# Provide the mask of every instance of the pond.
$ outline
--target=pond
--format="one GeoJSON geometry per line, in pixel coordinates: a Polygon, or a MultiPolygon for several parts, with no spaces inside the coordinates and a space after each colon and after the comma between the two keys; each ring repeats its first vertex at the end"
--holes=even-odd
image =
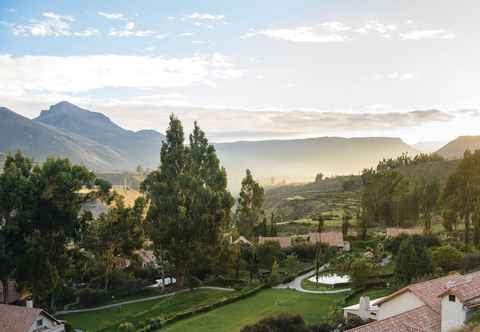
{"type": "MultiPolygon", "coordinates": [[[[324,274],[318,276],[318,283],[326,285],[333,286],[341,284],[346,284],[350,282],[350,277],[346,275],[340,276],[342,275],[332,274],[324,274]]],[[[315,275],[314,275],[308,279],[310,282],[317,283],[317,279],[315,275]]]]}

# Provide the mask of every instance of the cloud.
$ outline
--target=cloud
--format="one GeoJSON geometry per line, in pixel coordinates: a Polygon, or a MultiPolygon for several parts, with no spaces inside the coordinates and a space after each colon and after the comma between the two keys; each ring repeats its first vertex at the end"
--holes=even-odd
{"type": "Polygon", "coordinates": [[[124,28],[120,30],[115,28],[111,29],[108,35],[114,37],[148,37],[152,36],[156,34],[156,32],[152,30],[140,30],[136,29],[136,24],[132,21],[130,21],[126,23],[124,28]]]}
{"type": "Polygon", "coordinates": [[[44,12],[42,15],[42,19],[32,19],[28,25],[15,25],[13,28],[13,34],[20,36],[47,37],[54,36],[54,37],[67,36],[88,37],[98,35],[99,33],[98,29],[88,28],[82,31],[72,31],[70,24],[76,20],[72,16],[64,15],[60,15],[53,12],[44,12]]]}
{"type": "Polygon", "coordinates": [[[278,29],[267,29],[258,31],[258,33],[250,32],[244,37],[253,36],[257,34],[265,36],[273,39],[293,42],[304,43],[318,43],[341,42],[345,41],[347,39],[342,35],[334,33],[327,33],[317,30],[316,27],[308,26],[302,26],[302,27],[278,29]]]}
{"type": "Polygon", "coordinates": [[[403,40],[411,40],[434,39],[452,39],[456,38],[456,37],[455,33],[442,29],[436,29],[432,30],[413,30],[406,33],[401,33],[399,37],[403,40]]]}
{"type": "MultiPolygon", "coordinates": [[[[362,36],[375,36],[386,39],[396,38],[401,40],[434,38],[443,39],[450,39],[455,38],[455,34],[449,31],[443,29],[429,30],[414,30],[407,32],[401,32],[399,26],[395,24],[387,24],[374,20],[370,20],[359,26],[351,26],[339,21],[331,21],[312,25],[287,28],[249,29],[241,38],[244,39],[257,36],[265,36],[277,40],[301,43],[320,43],[341,42],[354,40],[362,36]]],[[[410,26],[414,23],[410,21],[406,25],[410,26]]]]}
{"type": "Polygon", "coordinates": [[[111,20],[122,20],[126,19],[124,15],[125,14],[117,13],[112,13],[98,12],[97,14],[111,20]]]}
{"type": "Polygon", "coordinates": [[[180,33],[179,36],[183,37],[187,37],[195,35],[191,32],[183,32],[185,33],[180,33]]]}
{"type": "Polygon", "coordinates": [[[5,89],[16,91],[22,89],[26,91],[46,91],[52,93],[75,93],[110,87],[147,88],[158,88],[185,87],[195,85],[215,86],[219,80],[235,79],[243,76],[244,70],[237,68],[230,57],[217,53],[210,55],[179,58],[167,58],[159,56],[96,55],[86,56],[22,56],[0,55],[0,90],[5,89]]]}
{"type": "Polygon", "coordinates": [[[399,72],[391,72],[393,73],[383,74],[376,74],[372,76],[373,80],[378,80],[376,81],[385,80],[397,80],[402,81],[409,80],[413,80],[418,78],[418,74],[410,72],[401,73],[399,72]]]}
{"type": "Polygon", "coordinates": [[[225,16],[223,15],[217,15],[206,13],[201,13],[195,12],[191,14],[186,17],[192,20],[207,21],[213,22],[214,21],[221,21],[225,19],[225,16]]]}

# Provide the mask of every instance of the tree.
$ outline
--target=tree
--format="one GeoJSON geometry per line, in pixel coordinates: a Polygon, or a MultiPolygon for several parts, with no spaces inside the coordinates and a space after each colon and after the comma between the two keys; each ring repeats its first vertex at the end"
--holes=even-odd
{"type": "Polygon", "coordinates": [[[241,332],[309,332],[310,330],[306,325],[303,319],[300,315],[294,315],[282,314],[278,316],[266,318],[252,325],[248,325],[242,328],[241,332]]]}
{"type": "Polygon", "coordinates": [[[474,214],[480,195],[480,178],[478,175],[480,172],[480,150],[477,150],[473,153],[468,150],[464,152],[464,157],[459,164],[455,172],[449,176],[446,185],[444,189],[442,198],[445,205],[458,212],[459,217],[464,221],[464,236],[465,250],[469,252],[471,240],[471,229],[472,215],[474,214]]]}
{"type": "Polygon", "coordinates": [[[279,243],[275,241],[268,241],[263,244],[258,246],[256,252],[256,258],[261,268],[267,270],[271,270],[272,266],[276,259],[279,259],[281,255],[281,249],[279,243]]]}
{"type": "Polygon", "coordinates": [[[240,234],[248,237],[252,237],[255,227],[256,227],[263,212],[262,208],[264,200],[264,189],[253,178],[250,170],[247,168],[245,177],[242,181],[242,185],[238,200],[238,226],[240,234]]]}
{"type": "Polygon", "coordinates": [[[88,238],[86,242],[87,247],[91,250],[102,263],[104,270],[104,291],[109,292],[109,283],[111,275],[119,259],[131,259],[134,255],[134,251],[142,248],[145,240],[143,215],[145,211],[145,200],[139,197],[135,202],[132,208],[125,207],[122,197],[117,197],[115,201],[115,206],[106,213],[102,214],[99,218],[90,224],[88,238]]]}
{"type": "Polygon", "coordinates": [[[319,237],[322,232],[323,232],[325,221],[322,213],[318,213],[316,217],[317,223],[317,232],[319,233],[319,237]]]}
{"type": "Polygon", "coordinates": [[[368,259],[364,257],[360,257],[353,260],[350,267],[350,276],[352,285],[356,289],[361,289],[365,287],[373,273],[373,266],[368,259]]]}
{"type": "Polygon", "coordinates": [[[190,146],[184,146],[184,134],[182,124],[175,116],[171,114],[169,127],[166,133],[166,140],[162,143],[161,154],[161,163],[158,169],[149,174],[142,184],[142,189],[147,195],[150,205],[147,215],[147,219],[150,226],[150,236],[156,247],[166,250],[175,268],[175,276],[179,287],[183,286],[186,280],[190,280],[196,267],[197,257],[203,257],[209,260],[206,265],[211,266],[222,263],[218,258],[218,248],[222,241],[223,230],[230,222],[230,211],[234,201],[227,188],[226,171],[220,164],[214,148],[208,141],[204,133],[195,122],[193,131],[189,138],[190,146]]]}
{"type": "Polygon", "coordinates": [[[324,176],[323,173],[317,173],[316,177],[315,178],[315,183],[319,183],[323,180],[324,176]]]}
{"type": "Polygon", "coordinates": [[[462,266],[464,256],[462,252],[455,248],[449,245],[445,245],[432,250],[432,259],[433,265],[435,270],[440,269],[445,273],[460,269],[462,266]]]}
{"type": "Polygon", "coordinates": [[[285,265],[287,270],[289,274],[294,274],[297,270],[298,269],[299,263],[297,256],[295,254],[292,254],[288,255],[285,261],[285,265]]]}
{"type": "Polygon", "coordinates": [[[277,226],[276,228],[277,219],[280,217],[275,216],[274,212],[272,211],[270,219],[270,236],[277,236],[277,226]]]}
{"type": "Polygon", "coordinates": [[[401,243],[396,259],[395,274],[399,282],[406,284],[409,283],[416,278],[422,277],[431,273],[432,271],[432,266],[431,259],[425,246],[419,242],[415,242],[412,237],[406,237],[401,243]]]}
{"type": "Polygon", "coordinates": [[[352,218],[351,214],[346,210],[343,211],[342,220],[342,233],[344,237],[348,236],[348,232],[350,227],[350,221],[352,218]]]}
{"type": "Polygon", "coordinates": [[[436,207],[439,199],[440,193],[440,184],[439,179],[435,178],[428,182],[423,181],[421,186],[422,190],[421,192],[420,207],[423,215],[424,221],[424,230],[425,234],[431,234],[431,225],[432,213],[436,207]]]}

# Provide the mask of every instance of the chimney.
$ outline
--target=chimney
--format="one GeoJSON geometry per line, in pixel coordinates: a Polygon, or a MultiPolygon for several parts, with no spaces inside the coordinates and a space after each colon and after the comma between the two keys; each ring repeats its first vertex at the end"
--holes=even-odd
{"type": "Polygon", "coordinates": [[[368,320],[370,316],[370,311],[371,307],[370,304],[370,300],[368,296],[363,296],[361,297],[360,298],[359,305],[359,309],[358,314],[359,312],[359,317],[364,321],[368,320]]]}
{"type": "Polygon", "coordinates": [[[27,308],[31,308],[35,307],[33,305],[33,298],[32,300],[31,298],[27,300],[26,302],[26,306],[27,308]]]}

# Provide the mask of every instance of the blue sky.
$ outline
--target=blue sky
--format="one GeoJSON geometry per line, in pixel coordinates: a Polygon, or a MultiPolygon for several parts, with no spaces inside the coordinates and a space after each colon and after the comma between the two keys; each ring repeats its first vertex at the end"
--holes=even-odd
{"type": "Polygon", "coordinates": [[[50,105],[65,99],[89,109],[103,112],[125,127],[136,130],[150,128],[163,131],[172,112],[176,113],[188,124],[197,119],[215,141],[323,136],[400,136],[409,142],[424,140],[447,140],[462,134],[478,134],[475,122],[480,117],[478,88],[480,69],[480,4],[473,0],[431,0],[243,1],[1,1],[0,6],[0,104],[31,118],[50,105]]]}

